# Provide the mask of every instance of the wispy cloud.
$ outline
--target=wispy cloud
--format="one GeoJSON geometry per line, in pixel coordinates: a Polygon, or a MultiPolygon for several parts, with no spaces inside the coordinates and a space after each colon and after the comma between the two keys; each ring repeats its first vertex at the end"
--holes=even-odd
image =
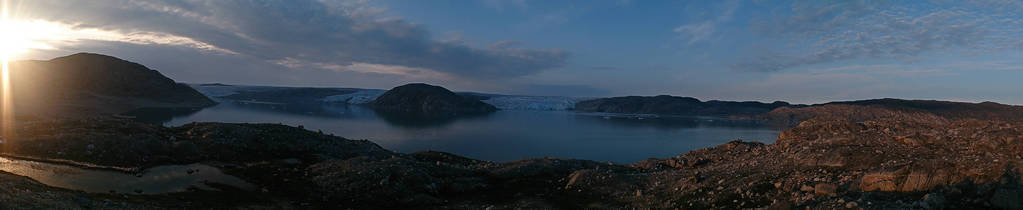
{"type": "Polygon", "coordinates": [[[687,44],[693,44],[704,41],[709,41],[715,39],[715,36],[718,31],[719,25],[728,22],[732,20],[735,12],[741,5],[739,1],[735,0],[731,0],[727,1],[723,1],[720,6],[720,10],[714,18],[708,20],[682,25],[672,30],[680,35],[679,36],[687,40],[687,44]]]}
{"type": "Polygon", "coordinates": [[[778,71],[804,65],[809,65],[856,59],[891,59],[910,60],[927,53],[938,52],[949,52],[980,53],[1007,48],[1017,43],[1023,44],[1023,34],[1018,23],[1005,23],[1006,17],[1014,15],[975,8],[965,5],[943,5],[946,7],[932,7],[922,6],[912,7],[890,4],[876,4],[865,1],[845,1],[835,4],[795,4],[789,9],[790,15],[773,18],[765,18],[751,27],[768,39],[782,44],[756,54],[746,62],[736,63],[733,67],[744,71],[767,72],[778,71]]]}
{"type": "Polygon", "coordinates": [[[346,65],[331,63],[316,62],[310,61],[306,61],[289,57],[282,59],[273,61],[273,63],[290,69],[299,70],[326,70],[342,72],[352,72],[368,74],[394,75],[414,79],[452,79],[454,76],[444,73],[429,69],[394,65],[388,65],[368,63],[353,63],[346,65]]]}
{"type": "Polygon", "coordinates": [[[343,66],[367,64],[427,69],[463,78],[488,79],[528,75],[562,66],[570,54],[562,49],[532,49],[509,46],[501,48],[478,47],[459,42],[448,42],[432,39],[429,31],[421,25],[410,23],[400,18],[380,16],[387,10],[364,1],[306,0],[284,1],[229,1],[209,0],[170,2],[122,0],[99,1],[69,6],[63,1],[40,0],[19,2],[22,8],[31,9],[26,18],[41,19],[94,30],[93,39],[141,44],[160,44],[185,46],[207,51],[240,54],[271,63],[291,58],[298,62],[310,62],[309,66],[328,64],[343,66]]]}
{"type": "Polygon", "coordinates": [[[19,45],[11,47],[20,50],[53,50],[81,44],[90,41],[99,41],[118,42],[142,45],[160,45],[190,48],[202,51],[225,54],[237,54],[236,52],[218,47],[212,44],[199,41],[189,38],[166,33],[143,31],[123,31],[89,27],[41,20],[26,21],[20,20],[15,20],[5,23],[5,27],[15,28],[19,30],[11,32],[7,36],[16,40],[6,44],[19,45]]]}

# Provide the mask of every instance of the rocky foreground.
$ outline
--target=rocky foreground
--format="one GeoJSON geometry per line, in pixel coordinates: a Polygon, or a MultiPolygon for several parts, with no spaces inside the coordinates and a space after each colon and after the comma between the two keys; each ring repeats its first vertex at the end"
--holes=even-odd
{"type": "Polygon", "coordinates": [[[849,208],[883,209],[892,208],[1023,208],[1023,168],[1023,122],[942,116],[930,112],[898,110],[850,105],[829,105],[832,114],[846,109],[857,110],[858,118],[824,115],[813,117],[782,133],[775,144],[735,141],[665,159],[651,159],[627,165],[581,160],[548,158],[499,163],[469,159],[442,152],[394,153],[365,140],[350,140],[290,126],[264,124],[199,123],[170,128],[107,118],[39,121],[25,124],[19,132],[23,140],[4,142],[4,154],[19,157],[140,169],[157,165],[202,162],[221,167],[223,171],[260,186],[260,191],[246,191],[222,187],[231,193],[198,191],[160,195],[90,194],[47,187],[21,177],[1,173],[0,207],[45,208],[93,207],[98,208],[183,208],[192,207],[347,208],[626,208],[803,208],[826,209],[849,208]]]}

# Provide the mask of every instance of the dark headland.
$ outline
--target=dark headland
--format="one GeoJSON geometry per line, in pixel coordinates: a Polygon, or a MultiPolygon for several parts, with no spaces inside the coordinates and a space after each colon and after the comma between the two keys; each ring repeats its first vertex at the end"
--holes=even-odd
{"type": "MultiPolygon", "coordinates": [[[[444,152],[426,151],[407,154],[388,151],[368,140],[352,140],[295,127],[273,124],[194,123],[172,128],[111,117],[118,112],[145,107],[202,107],[214,103],[188,86],[181,85],[139,64],[96,54],[78,54],[48,61],[26,61],[15,64],[34,71],[20,71],[16,93],[43,93],[32,100],[60,101],[44,108],[59,110],[95,110],[72,117],[25,112],[17,125],[17,139],[4,138],[3,156],[116,168],[134,173],[153,166],[169,164],[206,163],[258,186],[254,192],[221,185],[217,191],[196,190],[169,194],[145,195],[129,193],[87,193],[46,186],[27,178],[0,171],[0,208],[86,208],[109,209],[193,208],[353,209],[372,208],[500,209],[529,208],[581,209],[586,208],[721,209],[769,208],[776,209],[837,209],[846,208],[891,209],[928,208],[938,209],[1023,208],[1023,107],[998,104],[888,99],[796,106],[785,103],[708,102],[672,97],[609,99],[580,103],[578,110],[610,112],[731,115],[748,113],[758,119],[784,122],[795,126],[783,132],[774,144],[734,141],[714,147],[685,152],[676,157],[647,160],[625,165],[585,160],[542,158],[499,163],[466,158],[444,152]],[[56,86],[38,85],[43,80],[62,81],[56,86]]],[[[466,113],[493,112],[495,108],[436,86],[416,84],[394,88],[371,104],[379,109],[427,113],[466,113]]]]}
{"type": "Polygon", "coordinates": [[[604,98],[582,101],[576,104],[574,110],[590,112],[600,112],[634,114],[678,115],[697,116],[749,116],[763,114],[780,107],[800,107],[805,105],[793,105],[782,101],[778,101],[771,103],[764,103],[752,101],[744,102],[722,101],[713,100],[704,102],[692,97],[683,97],[663,95],[649,97],[635,96],[604,98]]]}
{"type": "Polygon", "coordinates": [[[414,83],[396,87],[384,93],[369,104],[375,109],[382,111],[413,114],[428,115],[467,115],[491,113],[498,109],[492,105],[484,103],[479,100],[461,96],[443,87],[419,83],[414,83]]]}

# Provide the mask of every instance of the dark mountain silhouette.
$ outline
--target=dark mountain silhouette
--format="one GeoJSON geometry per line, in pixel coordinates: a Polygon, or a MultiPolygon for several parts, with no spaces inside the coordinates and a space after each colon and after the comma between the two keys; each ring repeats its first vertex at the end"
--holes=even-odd
{"type": "Polygon", "coordinates": [[[574,109],[578,111],[635,114],[682,115],[699,116],[734,116],[739,115],[746,116],[766,113],[778,107],[786,107],[795,105],[780,101],[772,103],[719,101],[714,100],[703,102],[695,98],[663,95],[650,97],[642,96],[632,96],[605,98],[582,101],[576,104],[574,109]]]}
{"type": "Polygon", "coordinates": [[[1018,122],[1023,120],[1023,106],[1006,105],[993,102],[972,103],[930,100],[912,100],[886,98],[867,100],[834,102],[813,105],[806,107],[777,109],[765,114],[761,118],[793,126],[805,120],[818,117],[849,119],[853,121],[861,121],[888,118],[897,118],[909,121],[932,121],[932,118],[937,117],[960,120],[965,119],[1013,121],[1018,122]]]}
{"type": "Polygon", "coordinates": [[[465,115],[489,113],[498,110],[493,106],[482,102],[473,98],[464,97],[442,87],[425,84],[417,83],[415,84],[409,84],[396,87],[384,93],[369,104],[376,110],[381,111],[417,114],[441,116],[448,115],[465,115]]]}
{"type": "Polygon", "coordinates": [[[14,100],[18,113],[49,114],[121,113],[140,108],[198,108],[212,105],[216,103],[189,86],[177,83],[159,73],[140,64],[104,55],[88,53],[80,53],[45,61],[33,60],[12,62],[11,71],[14,100]]]}

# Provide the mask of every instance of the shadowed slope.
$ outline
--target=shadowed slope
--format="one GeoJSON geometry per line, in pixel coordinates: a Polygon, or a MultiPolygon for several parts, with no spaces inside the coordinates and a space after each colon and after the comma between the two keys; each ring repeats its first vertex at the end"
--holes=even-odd
{"type": "Polygon", "coordinates": [[[195,108],[213,105],[214,102],[189,86],[177,83],[156,71],[139,64],[104,55],[85,53],[80,53],[45,61],[32,60],[28,61],[19,61],[12,63],[12,80],[14,91],[14,99],[20,114],[29,113],[39,115],[97,113],[112,114],[122,113],[135,109],[145,107],[178,108],[195,108]]]}

